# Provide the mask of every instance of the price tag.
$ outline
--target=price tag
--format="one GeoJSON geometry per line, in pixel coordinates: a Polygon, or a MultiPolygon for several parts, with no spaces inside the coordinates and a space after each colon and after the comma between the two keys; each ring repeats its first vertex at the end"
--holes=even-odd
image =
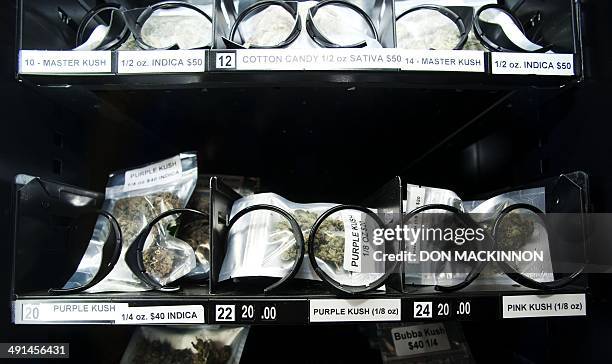
{"type": "Polygon", "coordinates": [[[348,300],[336,299],[314,299],[310,301],[310,322],[353,322],[376,321],[401,321],[401,299],[352,299],[348,300]]]}
{"type": "Polygon", "coordinates": [[[375,49],[249,49],[236,51],[236,70],[371,70],[398,69],[398,60],[394,58],[393,49],[375,49]]]}
{"type": "Polygon", "coordinates": [[[575,75],[574,66],[574,54],[528,53],[519,53],[491,52],[492,62],[492,74],[520,75],[535,75],[558,76],[571,76],[575,75]]]}
{"type": "Polygon", "coordinates": [[[118,74],[147,74],[182,73],[194,73],[205,72],[206,68],[206,50],[153,50],[149,51],[118,51],[118,74]]]}
{"type": "Polygon", "coordinates": [[[24,324],[64,323],[77,324],[88,324],[92,323],[105,324],[199,324],[205,323],[204,312],[204,307],[200,305],[131,307],[126,303],[78,302],[43,302],[15,301],[15,324],[24,324]]]}
{"type": "Polygon", "coordinates": [[[205,323],[204,312],[204,307],[200,305],[184,305],[182,306],[158,306],[130,307],[124,308],[117,317],[115,321],[116,324],[136,324],[140,325],[153,324],[201,324],[205,323]]]}
{"type": "Polygon", "coordinates": [[[110,323],[114,322],[118,314],[128,307],[128,303],[101,303],[89,302],[85,303],[81,302],[39,302],[15,301],[15,324],[40,323],[110,323]]]}
{"type": "Polygon", "coordinates": [[[485,72],[485,53],[481,51],[449,50],[396,50],[401,58],[399,67],[405,71],[431,71],[454,72],[476,72],[481,73],[485,72]]]}
{"type": "Polygon", "coordinates": [[[433,312],[432,306],[433,302],[414,302],[413,305],[413,317],[421,319],[422,318],[432,318],[433,312]]]}
{"type": "Polygon", "coordinates": [[[108,51],[45,51],[21,50],[19,54],[19,74],[59,75],[61,74],[70,75],[103,74],[112,72],[112,53],[108,51]]]}
{"type": "Polygon", "coordinates": [[[393,338],[394,345],[397,356],[411,356],[425,353],[449,350],[451,349],[446,330],[443,323],[438,323],[434,324],[430,324],[398,327],[391,330],[391,334],[393,338]]]}
{"type": "Polygon", "coordinates": [[[586,298],[585,294],[557,294],[546,296],[530,295],[508,296],[503,296],[502,305],[503,318],[543,317],[560,316],[586,316],[586,298]]]}
{"type": "Polygon", "coordinates": [[[215,321],[222,322],[232,322],[236,321],[235,312],[235,305],[216,305],[215,308],[215,321]]]}

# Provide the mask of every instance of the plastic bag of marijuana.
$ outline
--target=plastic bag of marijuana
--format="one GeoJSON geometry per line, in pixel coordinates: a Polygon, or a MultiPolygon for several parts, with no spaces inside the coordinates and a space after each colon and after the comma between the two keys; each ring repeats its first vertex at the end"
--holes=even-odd
{"type": "Polygon", "coordinates": [[[238,364],[248,335],[249,327],[226,327],[202,325],[196,326],[140,327],[133,335],[121,360],[121,364],[155,364],[178,363],[201,364],[238,364]]]}
{"type": "MultiPolygon", "coordinates": [[[[199,216],[190,216],[186,214],[181,219],[177,234],[178,237],[186,242],[191,246],[195,253],[197,263],[196,267],[186,276],[194,280],[207,279],[210,268],[210,237],[209,220],[199,216]]],[[[197,184],[190,200],[186,206],[208,214],[210,206],[210,180],[213,175],[199,175],[197,184]]],[[[250,195],[256,192],[259,188],[260,182],[258,178],[253,178],[238,176],[232,176],[214,175],[219,178],[227,185],[235,190],[243,196],[250,195]]]]}
{"type": "MultiPolygon", "coordinates": [[[[240,277],[285,277],[298,257],[298,247],[290,227],[289,221],[277,213],[262,210],[251,212],[239,219],[229,232],[226,255],[219,276],[220,281],[240,277]]],[[[315,240],[318,266],[333,279],[343,284],[352,285],[366,285],[384,274],[384,262],[375,262],[372,258],[372,252],[385,248],[373,245],[372,230],[377,227],[363,213],[356,211],[342,211],[332,215],[324,221],[319,229],[315,240]],[[359,257],[363,269],[351,270],[347,265],[347,251],[350,257],[351,245],[346,243],[346,232],[350,233],[355,221],[363,223],[365,232],[360,237],[362,245],[368,245],[369,256],[359,257]]],[[[246,207],[255,205],[264,204],[276,206],[290,213],[297,221],[302,231],[306,244],[312,227],[319,216],[336,204],[322,203],[300,204],[292,202],[272,193],[248,196],[237,201],[233,204],[230,218],[246,207]]],[[[312,267],[307,253],[295,278],[319,280],[312,267]]]]}
{"type": "MultiPolygon", "coordinates": [[[[406,201],[404,201],[403,211],[407,214],[415,209],[426,205],[439,204],[451,206],[462,210],[462,201],[455,192],[444,189],[408,184],[407,187],[406,201]]],[[[429,262],[411,261],[405,261],[405,278],[408,283],[417,284],[429,284],[432,280],[432,274],[433,270],[429,262]]],[[[420,228],[439,224],[444,215],[444,211],[438,210],[429,210],[416,215],[404,223],[410,228],[420,228]]],[[[421,250],[429,249],[420,237],[406,241],[406,251],[417,256],[421,250]]]]}
{"type": "MultiPolygon", "coordinates": [[[[519,272],[535,280],[544,282],[554,280],[548,235],[545,228],[534,213],[521,209],[517,209],[507,214],[503,219],[498,227],[497,250],[510,251],[541,251],[544,258],[544,261],[508,262],[519,272]]],[[[513,191],[499,195],[485,201],[472,201],[464,202],[464,209],[490,233],[493,227],[494,220],[503,209],[509,206],[521,203],[533,206],[544,212],[546,204],[545,198],[546,192],[544,187],[523,190],[513,191]]],[[[499,268],[493,261],[487,265],[474,284],[501,283],[515,284],[499,268]]]]}
{"type": "MultiPolygon", "coordinates": [[[[116,172],[110,175],[105,194],[103,209],[111,214],[117,219],[122,233],[123,243],[120,259],[112,270],[101,282],[90,288],[87,292],[118,291],[141,291],[149,288],[132,273],[124,259],[125,252],[145,226],[158,215],[170,209],[181,208],[185,206],[195,187],[197,176],[197,156],[193,153],[183,153],[172,158],[133,169],[116,172]]],[[[143,258],[147,272],[163,286],[189,273],[196,265],[195,256],[190,246],[183,241],[170,235],[170,231],[174,229],[175,217],[170,216],[156,224],[147,238],[143,252],[143,258]]],[[[69,280],[63,288],[72,288],[84,285],[94,277],[99,267],[104,243],[109,233],[106,221],[98,220],[90,242],[75,274],[69,280]]]]}
{"type": "MultiPolygon", "coordinates": [[[[427,9],[422,9],[408,14],[402,17],[396,22],[397,40],[397,44],[398,48],[409,49],[423,49],[452,50],[457,44],[461,35],[458,28],[452,20],[438,11],[427,9]]],[[[486,4],[496,3],[496,0],[431,0],[427,1],[419,0],[404,0],[395,2],[395,12],[397,17],[412,8],[421,5],[462,6],[473,7],[475,11],[486,4]]],[[[467,42],[463,48],[465,50],[485,50],[471,29],[468,29],[469,33],[467,42]]]]}
{"type": "MultiPolygon", "coordinates": [[[[365,40],[369,47],[381,47],[380,43],[372,37],[366,22],[352,10],[342,6],[329,5],[319,9],[314,19],[315,25],[329,40],[337,44],[354,44],[365,40]]],[[[240,26],[240,32],[244,37],[244,45],[273,46],[285,40],[289,35],[295,24],[295,19],[282,7],[272,5],[244,20],[240,26]]],[[[309,9],[315,5],[317,1],[304,1],[297,4],[299,13],[302,23],[302,30],[297,39],[286,48],[304,49],[319,48],[317,44],[312,40],[306,31],[306,21],[309,9]]]]}
{"type": "MultiPolygon", "coordinates": [[[[141,31],[142,40],[147,44],[155,48],[168,48],[176,45],[180,49],[191,49],[200,48],[209,45],[212,40],[212,23],[204,16],[192,9],[184,7],[175,7],[155,10],[142,26],[141,31]]],[[[144,9],[133,9],[126,12],[126,17],[133,20],[127,23],[134,29],[133,21],[135,21],[144,9]]],[[[132,37],[121,46],[120,50],[140,50],[132,37]]],[[[212,4],[205,5],[199,4],[194,4],[201,10],[207,14],[212,18],[212,4]]]]}
{"type": "Polygon", "coordinates": [[[475,363],[471,351],[460,324],[456,322],[448,322],[440,323],[381,324],[377,325],[378,345],[380,350],[383,363],[441,364],[446,363],[475,363]]]}

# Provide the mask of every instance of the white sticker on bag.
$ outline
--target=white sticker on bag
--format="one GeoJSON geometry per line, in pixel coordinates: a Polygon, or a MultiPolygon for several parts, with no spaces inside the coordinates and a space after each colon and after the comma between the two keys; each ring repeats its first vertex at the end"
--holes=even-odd
{"type": "MultiPolygon", "coordinates": [[[[408,199],[406,203],[405,210],[408,213],[419,207],[423,206],[425,203],[425,188],[408,185],[408,199]]],[[[408,239],[406,247],[409,256],[418,257],[420,249],[420,240],[414,236],[412,239],[408,239]]],[[[410,231],[415,231],[421,227],[423,218],[421,214],[416,214],[409,222],[410,231]]],[[[419,260],[415,259],[413,260],[409,260],[405,263],[412,264],[419,264],[419,260]]]]}
{"type": "Polygon", "coordinates": [[[377,246],[373,244],[373,239],[374,229],[379,227],[374,225],[375,221],[363,212],[351,210],[342,210],[341,214],[344,227],[344,254],[343,267],[346,271],[358,273],[375,273],[384,272],[384,263],[378,262],[373,259],[374,252],[378,250],[384,252],[384,246],[377,246]]]}
{"type": "Polygon", "coordinates": [[[430,324],[410,326],[398,327],[391,330],[394,345],[397,356],[412,356],[432,352],[448,350],[451,348],[450,344],[444,324],[440,323],[430,324]]]}
{"type": "Polygon", "coordinates": [[[344,248],[344,253],[343,268],[350,272],[361,272],[363,243],[362,240],[362,225],[366,222],[361,219],[361,213],[357,211],[352,211],[344,210],[341,212],[344,225],[344,237],[345,241],[344,248]]]}
{"type": "Polygon", "coordinates": [[[182,170],[182,166],[180,156],[176,156],[166,160],[141,168],[130,170],[125,172],[124,191],[131,191],[149,187],[163,183],[167,183],[181,176],[182,170]]]}

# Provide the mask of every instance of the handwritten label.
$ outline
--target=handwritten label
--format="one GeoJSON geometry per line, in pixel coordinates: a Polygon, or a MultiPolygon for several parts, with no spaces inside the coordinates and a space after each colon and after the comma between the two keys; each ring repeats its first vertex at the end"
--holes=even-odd
{"type": "Polygon", "coordinates": [[[391,332],[396,353],[397,356],[410,356],[432,352],[442,351],[451,349],[446,330],[443,323],[431,324],[408,326],[393,328],[391,332]]]}

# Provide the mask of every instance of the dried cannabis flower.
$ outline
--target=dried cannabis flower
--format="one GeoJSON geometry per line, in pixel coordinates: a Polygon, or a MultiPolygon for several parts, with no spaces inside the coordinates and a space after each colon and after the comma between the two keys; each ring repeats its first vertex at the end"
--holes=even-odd
{"type": "Polygon", "coordinates": [[[231,347],[226,345],[220,348],[210,339],[203,340],[200,338],[196,338],[196,342],[191,343],[195,351],[188,349],[175,349],[167,342],[162,342],[158,340],[149,341],[141,337],[136,346],[135,355],[132,362],[136,364],[176,363],[183,364],[224,364],[228,362],[231,357],[231,347]]]}
{"type": "Polygon", "coordinates": [[[174,254],[167,249],[160,247],[156,246],[145,250],[143,253],[143,260],[147,273],[158,279],[165,278],[169,275],[172,271],[174,260],[174,254]]]}
{"type": "Polygon", "coordinates": [[[209,225],[207,221],[203,220],[195,220],[180,226],[179,237],[190,245],[197,254],[200,253],[205,260],[209,259],[208,253],[210,249],[210,240],[209,225]]]}
{"type": "Polygon", "coordinates": [[[209,339],[205,340],[205,341],[197,337],[197,342],[191,344],[197,352],[194,358],[194,363],[213,364],[220,364],[228,362],[231,356],[231,347],[226,345],[219,349],[213,341],[209,339]]]}
{"type": "Polygon", "coordinates": [[[497,240],[500,247],[505,250],[516,250],[523,246],[533,234],[535,229],[533,220],[517,211],[512,211],[505,216],[501,221],[498,230],[497,240]]]}
{"type": "MultiPolygon", "coordinates": [[[[167,192],[162,192],[143,196],[129,197],[117,200],[111,212],[118,222],[122,232],[124,246],[129,246],[135,239],[139,233],[143,230],[147,223],[163,212],[180,207],[180,200],[175,194],[167,192]]],[[[160,223],[151,232],[150,236],[153,236],[153,242],[149,248],[144,252],[143,257],[144,262],[147,273],[158,278],[164,278],[171,273],[175,256],[173,252],[169,250],[161,248],[158,244],[158,240],[161,234],[163,228],[160,223]]]]}
{"type": "MultiPolygon", "coordinates": [[[[327,218],[321,225],[317,232],[315,239],[317,257],[335,265],[338,267],[342,267],[344,256],[344,224],[340,219],[327,218]]],[[[308,242],[310,231],[319,215],[315,213],[304,210],[295,210],[294,215],[304,235],[305,245],[308,242]]],[[[298,250],[295,243],[290,248],[285,251],[280,258],[285,261],[291,261],[297,259],[298,250]]],[[[291,226],[287,220],[284,219],[275,225],[275,232],[279,230],[291,230],[291,226]]],[[[308,249],[308,245],[306,245],[306,250],[308,249]]]]}
{"type": "Polygon", "coordinates": [[[120,226],[122,233],[124,245],[129,245],[143,229],[147,223],[163,212],[180,207],[180,201],[177,195],[165,192],[142,196],[129,197],[117,200],[113,208],[111,213],[117,220],[120,226]]]}

